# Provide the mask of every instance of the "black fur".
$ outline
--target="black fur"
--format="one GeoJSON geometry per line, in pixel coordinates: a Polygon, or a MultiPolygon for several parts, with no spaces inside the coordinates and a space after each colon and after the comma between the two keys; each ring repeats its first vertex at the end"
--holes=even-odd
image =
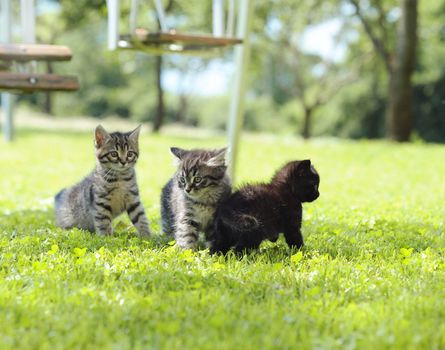
{"type": "Polygon", "coordinates": [[[277,240],[279,233],[283,233],[288,246],[300,248],[303,244],[303,238],[301,233],[302,209],[302,202],[311,202],[318,198],[319,175],[311,165],[310,160],[288,162],[276,173],[270,183],[244,186],[234,193],[220,205],[216,215],[216,229],[215,238],[211,243],[210,253],[220,252],[224,254],[233,247],[237,253],[247,250],[258,248],[261,242],[266,239],[273,241],[277,240]]]}

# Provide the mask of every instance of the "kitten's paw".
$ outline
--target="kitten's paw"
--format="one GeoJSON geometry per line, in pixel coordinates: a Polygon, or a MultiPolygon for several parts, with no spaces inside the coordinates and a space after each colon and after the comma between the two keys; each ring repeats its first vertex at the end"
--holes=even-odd
{"type": "Polygon", "coordinates": [[[107,230],[98,230],[97,233],[101,236],[111,236],[113,234],[113,230],[111,229],[107,230]]]}
{"type": "Polygon", "coordinates": [[[289,248],[294,249],[301,249],[304,245],[304,243],[300,242],[294,243],[296,242],[289,243],[288,241],[287,243],[289,247],[289,248]]]}
{"type": "Polygon", "coordinates": [[[188,249],[192,249],[190,250],[196,251],[198,246],[197,242],[178,242],[177,240],[177,245],[181,248],[185,250],[188,249]]]}
{"type": "Polygon", "coordinates": [[[247,254],[249,249],[246,246],[238,244],[234,247],[234,251],[236,255],[242,255],[247,254]]]}
{"type": "Polygon", "coordinates": [[[214,245],[210,244],[208,248],[209,248],[209,254],[212,255],[213,255],[220,252],[218,248],[214,245]]]}
{"type": "Polygon", "coordinates": [[[149,229],[146,229],[138,231],[140,237],[144,239],[145,239],[149,238],[152,234],[150,230],[149,229]]]}
{"type": "Polygon", "coordinates": [[[198,239],[199,235],[197,232],[191,231],[180,231],[176,232],[175,237],[177,245],[183,249],[191,249],[196,251],[198,246],[198,239]]]}
{"type": "Polygon", "coordinates": [[[270,241],[274,243],[278,240],[279,236],[278,238],[278,234],[277,236],[270,237],[269,240],[270,241]]]}
{"type": "Polygon", "coordinates": [[[211,242],[209,242],[209,251],[210,255],[218,254],[225,255],[228,253],[231,247],[230,244],[225,243],[225,244],[220,243],[222,242],[213,241],[211,242]]]}

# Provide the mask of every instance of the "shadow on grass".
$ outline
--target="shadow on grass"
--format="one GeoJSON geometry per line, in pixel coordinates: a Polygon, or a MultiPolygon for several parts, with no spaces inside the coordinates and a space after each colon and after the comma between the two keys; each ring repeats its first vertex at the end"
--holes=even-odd
{"type": "MultiPolygon", "coordinates": [[[[398,254],[402,248],[412,248],[419,253],[429,247],[439,249],[444,248],[445,234],[445,227],[431,223],[415,222],[410,223],[387,220],[378,220],[373,223],[361,223],[356,225],[342,224],[324,221],[323,223],[309,223],[303,230],[305,246],[300,249],[306,255],[328,255],[332,258],[344,258],[348,260],[360,259],[373,256],[393,256],[398,254]]],[[[240,260],[255,261],[261,260],[266,263],[275,263],[283,261],[299,251],[295,248],[289,248],[282,237],[275,243],[267,241],[262,243],[260,249],[248,252],[240,256],[236,256],[234,252],[230,252],[226,258],[234,257],[240,260]]]]}
{"type": "Polygon", "coordinates": [[[26,237],[35,237],[38,241],[64,245],[91,248],[92,250],[104,247],[111,250],[120,250],[129,246],[137,246],[144,248],[158,249],[167,246],[171,238],[156,234],[147,239],[140,238],[137,232],[130,223],[126,224],[124,220],[117,219],[117,221],[114,225],[114,232],[112,236],[101,236],[91,232],[78,229],[65,230],[57,227],[55,223],[55,218],[53,209],[43,210],[30,210],[28,209],[9,213],[0,217],[0,237],[19,240],[26,237]]]}
{"type": "MultiPolygon", "coordinates": [[[[349,260],[356,258],[361,258],[365,255],[376,255],[391,256],[398,253],[403,248],[412,248],[416,251],[422,251],[428,248],[443,248],[445,239],[445,229],[443,225],[419,222],[403,222],[387,220],[377,220],[371,224],[367,223],[361,223],[354,225],[326,221],[320,222],[307,222],[302,232],[305,238],[305,245],[302,249],[303,254],[327,254],[333,258],[343,257],[349,260]]],[[[33,237],[39,242],[49,244],[57,244],[68,248],[77,247],[86,247],[93,251],[102,247],[115,251],[137,247],[139,249],[161,249],[167,247],[173,238],[157,233],[148,239],[141,239],[132,225],[124,219],[117,219],[114,225],[115,231],[113,235],[106,237],[78,229],[64,230],[55,226],[53,209],[47,210],[28,210],[16,211],[0,217],[0,237],[12,240],[33,237]]],[[[236,258],[255,261],[259,259],[266,263],[274,263],[283,261],[299,251],[295,248],[290,249],[282,237],[275,243],[267,241],[262,244],[259,250],[251,251],[236,258]]],[[[154,232],[160,231],[158,222],[153,222],[154,232]]]]}

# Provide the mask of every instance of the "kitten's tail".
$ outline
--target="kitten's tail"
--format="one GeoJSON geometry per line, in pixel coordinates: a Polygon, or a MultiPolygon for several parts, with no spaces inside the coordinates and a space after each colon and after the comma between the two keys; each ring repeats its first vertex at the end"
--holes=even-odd
{"type": "Polygon", "coordinates": [[[256,229],[260,227],[261,225],[260,221],[255,217],[251,215],[242,213],[236,213],[232,212],[230,213],[226,213],[230,215],[221,215],[220,218],[223,224],[227,225],[232,229],[238,231],[242,231],[256,229]]]}
{"type": "Polygon", "coordinates": [[[62,189],[62,190],[58,192],[54,199],[55,201],[55,208],[57,211],[60,206],[61,202],[61,198],[66,189],[62,189]]]}

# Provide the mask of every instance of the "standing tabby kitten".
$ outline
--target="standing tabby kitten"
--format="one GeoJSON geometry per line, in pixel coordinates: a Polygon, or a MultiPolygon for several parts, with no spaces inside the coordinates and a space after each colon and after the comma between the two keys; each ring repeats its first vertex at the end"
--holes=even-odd
{"type": "Polygon", "coordinates": [[[214,215],[218,204],[231,193],[231,183],[226,171],[225,158],[225,149],[212,151],[206,150],[186,150],[178,148],[170,148],[172,153],[178,161],[178,168],[176,173],[163,188],[161,198],[161,208],[162,226],[164,233],[174,236],[179,246],[185,249],[196,249],[198,240],[199,232],[204,232],[208,241],[213,235],[213,229],[214,215]]]}
{"type": "Polygon", "coordinates": [[[140,200],[134,167],[137,161],[139,153],[138,140],[140,127],[129,133],[114,132],[109,134],[100,124],[95,131],[95,145],[96,167],[93,172],[77,184],[58,193],[55,198],[56,220],[57,226],[66,229],[75,227],[104,235],[112,235],[112,220],[126,210],[133,224],[141,236],[150,236],[149,223],[140,200]]]}
{"type": "Polygon", "coordinates": [[[311,202],[319,197],[319,175],[308,160],[290,162],[278,171],[269,184],[247,185],[235,192],[226,200],[222,203],[217,212],[215,222],[216,229],[215,238],[211,245],[211,253],[220,252],[225,253],[233,246],[238,253],[244,250],[258,248],[263,240],[268,239],[274,242],[278,239],[279,233],[283,233],[288,246],[300,248],[303,244],[303,238],[301,233],[302,207],[302,202],[311,202]]]}

